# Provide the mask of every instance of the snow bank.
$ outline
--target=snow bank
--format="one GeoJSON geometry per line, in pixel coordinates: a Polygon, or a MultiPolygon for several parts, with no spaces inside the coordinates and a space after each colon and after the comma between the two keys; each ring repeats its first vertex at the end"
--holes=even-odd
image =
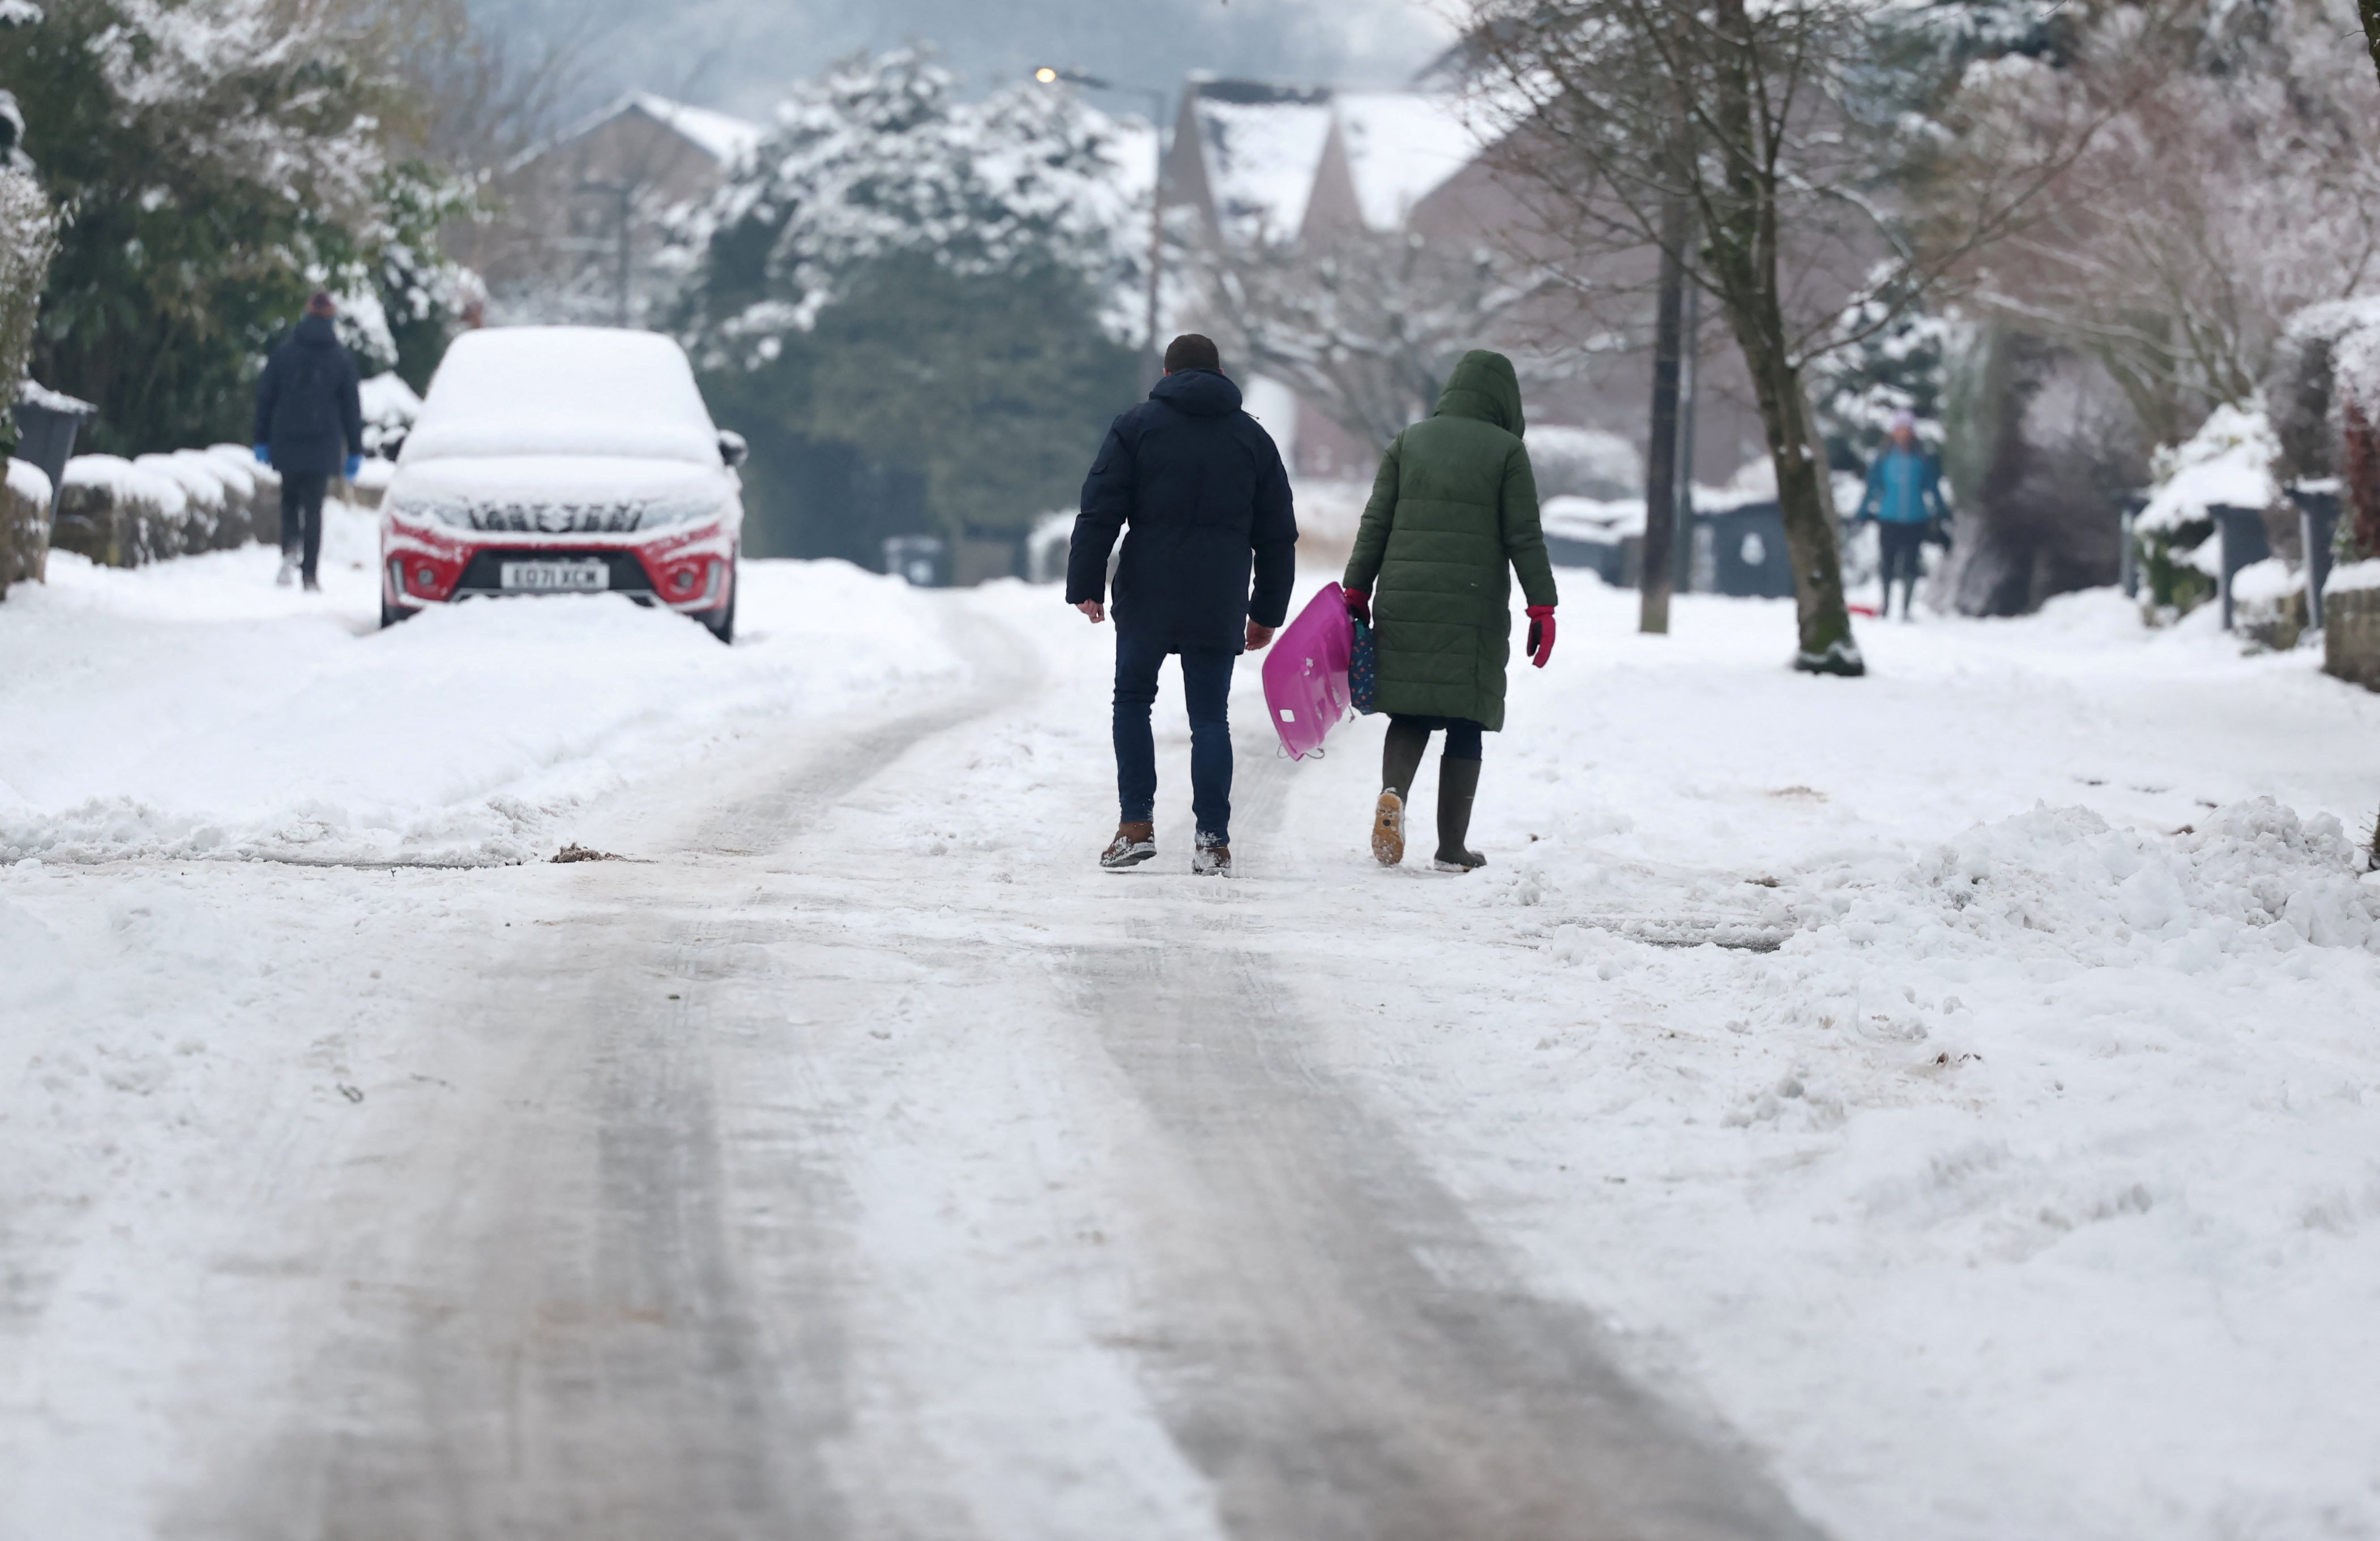
{"type": "Polygon", "coordinates": [[[744,639],[729,649],[686,618],[609,596],[439,606],[391,631],[377,632],[372,520],[334,504],[326,534],[322,597],[273,586],[273,552],[255,546],[123,573],[54,556],[49,588],[0,609],[0,648],[16,662],[0,689],[0,860],[101,861],[128,856],[477,865],[550,855],[571,812],[618,785],[682,770],[712,741],[753,719],[874,710],[949,676],[957,665],[923,599],[902,584],[839,564],[746,563],[739,609],[744,639]]]}
{"type": "Polygon", "coordinates": [[[2216,409],[2192,437],[2178,447],[2160,450],[2155,457],[2156,488],[2134,525],[2141,531],[2167,531],[2185,523],[2210,517],[2209,509],[2218,505],[2261,510],[2272,504],[2280,494],[2271,469],[2280,447],[2262,406],[2226,406],[2216,409]]]}
{"type": "Polygon", "coordinates": [[[2009,960],[2057,956],[2089,966],[2147,962],[2195,974],[2227,953],[2260,956],[2306,944],[2380,952],[2380,888],[2361,882],[2364,858],[2337,819],[2325,814],[2308,820],[2268,798],[2225,807],[2185,834],[2163,836],[2117,829],[2086,808],[2049,808],[1974,828],[1918,860],[1893,880],[1864,894],[1843,891],[1795,912],[1815,933],[1803,951],[1823,947],[1829,930],[1860,946],[1905,950],[1929,956],[2009,960]]]}

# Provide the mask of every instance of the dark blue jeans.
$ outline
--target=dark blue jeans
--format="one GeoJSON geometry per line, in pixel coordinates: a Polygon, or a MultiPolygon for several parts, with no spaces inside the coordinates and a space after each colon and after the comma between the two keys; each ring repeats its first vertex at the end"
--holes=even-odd
{"type": "MultiPolygon", "coordinates": [[[[1220,649],[1198,649],[1179,654],[1192,737],[1193,806],[1197,832],[1217,843],[1227,843],[1233,764],[1228,716],[1228,697],[1236,654],[1220,649]]],[[[1151,711],[1158,694],[1160,671],[1167,654],[1161,647],[1118,631],[1112,728],[1123,823],[1152,821],[1158,783],[1151,711]]]]}

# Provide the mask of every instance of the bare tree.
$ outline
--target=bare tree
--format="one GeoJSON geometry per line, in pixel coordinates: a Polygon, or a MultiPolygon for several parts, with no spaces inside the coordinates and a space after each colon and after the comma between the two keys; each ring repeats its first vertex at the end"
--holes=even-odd
{"type": "Polygon", "coordinates": [[[1846,0],[1755,5],[1746,0],[1473,0],[1476,99],[1502,133],[1500,159],[1507,185],[1536,212],[1539,240],[1568,249],[1586,271],[1627,251],[1672,254],[1718,305],[1743,357],[1765,430],[1796,579],[1800,669],[1849,675],[1864,672],[1844,605],[1838,536],[1803,378],[1816,354],[1860,340],[1837,323],[1849,303],[1867,305],[1879,327],[1932,289],[1966,254],[2006,230],[2095,129],[2087,113],[1973,156],[1958,200],[1927,207],[1923,230],[1891,180],[1922,172],[1933,133],[1908,130],[1907,86],[1891,63],[1926,56],[1911,11],[1846,0]],[[1689,211],[1694,250],[1676,252],[1678,224],[1664,215],[1680,205],[1689,211]]]}
{"type": "Polygon", "coordinates": [[[1313,247],[1273,242],[1233,250],[1208,245],[1195,260],[1203,283],[1218,303],[1232,342],[1257,370],[1285,382],[1360,442],[1383,447],[1435,401],[1449,371],[1463,352],[1485,346],[1515,346],[1527,333],[1518,324],[1531,305],[1556,286],[1552,278],[1499,252],[1427,239],[1416,232],[1339,231],[1313,247]]]}

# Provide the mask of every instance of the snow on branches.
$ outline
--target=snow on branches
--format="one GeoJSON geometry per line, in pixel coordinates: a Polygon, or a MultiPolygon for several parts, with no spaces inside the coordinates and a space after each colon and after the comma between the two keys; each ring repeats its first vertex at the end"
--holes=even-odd
{"type": "MultiPolygon", "coordinates": [[[[367,109],[351,43],[337,12],[329,5],[282,0],[80,0],[105,13],[91,44],[122,114],[168,120],[192,166],[218,176],[266,186],[286,200],[346,224],[366,241],[374,238],[375,188],[386,168],[377,118],[367,109]]],[[[160,186],[150,196],[169,202],[200,189],[160,186]]]]}
{"type": "Polygon", "coordinates": [[[1138,271],[1128,231],[1146,214],[1122,177],[1111,123],[1065,93],[1022,86],[973,103],[960,99],[954,76],[918,49],[848,58],[817,80],[800,84],[780,108],[771,135],[714,198],[682,219],[674,239],[694,273],[697,329],[707,363],[763,364],[775,356],[786,333],[808,330],[857,267],[879,258],[923,251],[953,273],[972,276],[1052,264],[1082,276],[1106,297],[1120,332],[1138,271]]]}

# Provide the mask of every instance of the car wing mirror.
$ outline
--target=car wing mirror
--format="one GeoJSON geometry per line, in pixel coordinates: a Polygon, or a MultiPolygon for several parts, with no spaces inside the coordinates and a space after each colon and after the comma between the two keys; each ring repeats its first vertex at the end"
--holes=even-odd
{"type": "Polygon", "coordinates": [[[718,443],[722,463],[729,467],[739,467],[747,462],[749,453],[747,441],[740,434],[732,431],[722,430],[718,433],[718,443]]]}

